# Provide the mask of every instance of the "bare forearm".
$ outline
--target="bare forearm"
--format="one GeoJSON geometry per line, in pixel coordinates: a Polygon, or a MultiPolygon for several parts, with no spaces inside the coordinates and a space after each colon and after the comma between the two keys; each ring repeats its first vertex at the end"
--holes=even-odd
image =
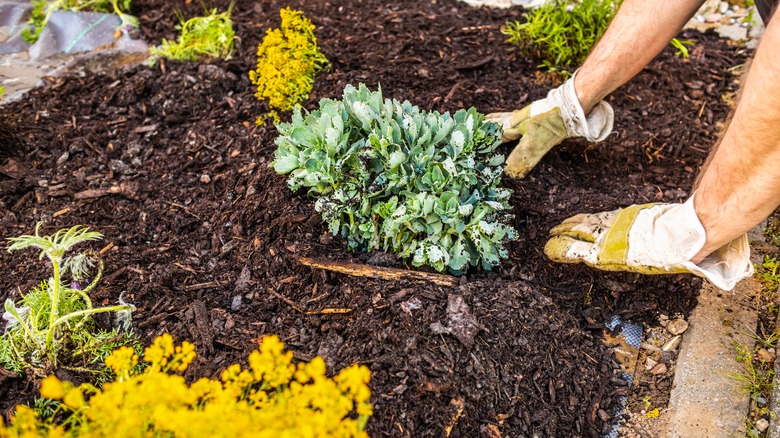
{"type": "Polygon", "coordinates": [[[587,114],[594,105],[635,75],[659,53],[680,30],[702,4],[705,0],[682,0],[678,1],[658,0],[625,0],[605,33],[581,67],[575,79],[575,86],[580,103],[587,114]]]}
{"type": "Polygon", "coordinates": [[[701,258],[750,229],[768,216],[780,203],[780,103],[777,99],[780,93],[780,22],[776,17],[767,27],[745,81],[743,90],[732,120],[718,147],[712,154],[701,175],[694,201],[695,208],[707,234],[707,242],[697,258],[701,258]]]}

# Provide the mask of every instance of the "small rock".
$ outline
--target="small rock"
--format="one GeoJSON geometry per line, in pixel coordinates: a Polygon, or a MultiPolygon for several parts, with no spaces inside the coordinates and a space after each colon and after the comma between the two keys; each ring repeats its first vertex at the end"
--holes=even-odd
{"type": "Polygon", "coordinates": [[[232,300],[231,306],[231,310],[233,311],[237,311],[240,309],[242,302],[242,295],[238,294],[240,295],[235,295],[232,300]]]}
{"type": "Polygon", "coordinates": [[[682,337],[678,335],[673,338],[661,347],[662,351],[672,351],[676,350],[679,346],[682,340],[682,337]]]}
{"type": "Polygon", "coordinates": [[[764,432],[769,426],[769,421],[763,418],[760,419],[754,423],[754,427],[760,432],[764,432]]]}
{"type": "Polygon", "coordinates": [[[200,182],[204,184],[209,184],[211,181],[211,179],[209,175],[207,174],[203,174],[200,178],[200,182]]]}
{"type": "Polygon", "coordinates": [[[650,370],[651,375],[656,375],[656,376],[665,374],[667,371],[667,367],[665,364],[662,363],[658,364],[650,370]]]}
{"type": "Polygon", "coordinates": [[[716,33],[717,33],[722,37],[729,38],[733,40],[743,40],[747,38],[747,29],[742,27],[738,24],[733,24],[726,26],[721,26],[715,29],[716,33]]]}
{"type": "Polygon", "coordinates": [[[764,396],[758,395],[755,398],[756,405],[760,408],[762,408],[766,406],[767,404],[767,400],[764,396]]]}
{"type": "Polygon", "coordinates": [[[671,321],[667,324],[666,329],[673,335],[680,335],[686,331],[689,325],[688,322],[683,319],[676,319],[671,321]]]}
{"type": "Polygon", "coordinates": [[[723,18],[723,14],[721,13],[716,13],[718,12],[710,14],[709,14],[705,17],[705,21],[709,23],[714,23],[718,22],[723,18]]]}
{"type": "Polygon", "coordinates": [[[649,357],[648,357],[645,364],[646,368],[648,371],[653,369],[654,368],[658,365],[658,362],[649,357]]]}
{"type": "Polygon", "coordinates": [[[669,364],[674,357],[675,353],[672,351],[663,351],[661,355],[661,362],[665,364],[669,364]]]}
{"type": "Polygon", "coordinates": [[[776,356],[775,354],[770,353],[767,349],[761,348],[756,352],[756,356],[760,361],[765,362],[772,362],[775,360],[776,356]]]}

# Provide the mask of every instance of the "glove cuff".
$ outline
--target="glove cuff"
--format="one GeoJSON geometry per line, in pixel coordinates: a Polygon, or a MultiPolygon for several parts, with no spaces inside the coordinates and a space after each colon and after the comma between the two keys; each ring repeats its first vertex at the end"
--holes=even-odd
{"type": "MultiPolygon", "coordinates": [[[[689,261],[683,265],[693,273],[706,278],[719,288],[725,290],[731,290],[740,281],[753,275],[754,267],[750,259],[750,247],[746,233],[719,248],[699,263],[695,264],[689,261]]],[[[696,221],[700,223],[693,207],[694,192],[685,204],[690,204],[691,214],[696,217],[696,221]]],[[[697,254],[703,244],[689,258],[689,260],[697,254]]]]}
{"type": "Polygon", "coordinates": [[[696,275],[706,278],[720,289],[731,290],[737,282],[752,275],[754,271],[753,265],[750,259],[750,249],[746,235],[740,236],[717,250],[705,258],[702,262],[695,264],[690,261],[701,249],[704,245],[706,240],[706,233],[694,209],[694,198],[693,193],[685,203],[672,206],[655,220],[653,235],[651,241],[656,243],[654,256],[659,257],[658,261],[667,260],[661,266],[671,269],[681,265],[696,275]]]}
{"type": "Polygon", "coordinates": [[[603,141],[612,131],[614,120],[614,112],[610,104],[602,100],[596,104],[587,116],[586,116],[577,96],[574,84],[577,71],[573,76],[557,88],[550,91],[546,99],[550,101],[550,106],[559,107],[567,133],[571,137],[583,137],[589,141],[596,142],[603,141]]]}

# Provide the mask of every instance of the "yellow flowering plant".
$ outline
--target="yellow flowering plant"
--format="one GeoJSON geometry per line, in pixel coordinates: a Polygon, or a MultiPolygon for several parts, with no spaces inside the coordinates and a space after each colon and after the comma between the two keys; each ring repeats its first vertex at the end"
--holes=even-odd
{"type": "Polygon", "coordinates": [[[257,125],[262,124],[269,116],[277,122],[280,120],[278,111],[288,111],[307,98],[311,92],[316,74],[330,66],[329,61],[320,50],[313,32],[315,26],[301,12],[287,8],[280,10],[281,24],[280,29],[269,29],[257,50],[257,69],[249,72],[250,81],[258,87],[255,96],[262,101],[266,101],[271,109],[268,114],[261,116],[257,119],[257,125]]]}
{"type": "Polygon", "coordinates": [[[41,396],[60,401],[57,414],[44,420],[31,408],[20,406],[8,425],[0,427],[0,438],[52,436],[137,437],[160,436],[195,437],[366,437],[365,425],[372,412],[369,387],[370,371],[364,366],[354,365],[344,369],[331,378],[326,376],[326,367],[322,358],[316,357],[309,362],[293,363],[293,353],[284,351],[284,345],[276,335],[264,337],[258,349],[249,354],[247,369],[235,363],[222,372],[220,379],[202,378],[189,385],[181,375],[196,357],[194,346],[186,341],[177,346],[170,335],[164,334],[156,339],[144,352],[145,369],[138,372],[139,356],[126,346],[118,349],[104,361],[116,374],[116,379],[100,388],[87,384],[76,386],[53,375],[42,380],[41,396]]]}

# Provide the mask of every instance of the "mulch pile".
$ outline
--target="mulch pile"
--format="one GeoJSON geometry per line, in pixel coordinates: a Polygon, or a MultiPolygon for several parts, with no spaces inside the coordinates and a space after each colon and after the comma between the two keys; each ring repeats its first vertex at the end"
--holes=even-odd
{"type": "MultiPolygon", "coordinates": [[[[18,152],[0,152],[0,235],[7,237],[30,233],[39,220],[47,232],[81,223],[107,236],[95,249],[113,245],[105,254],[106,273],[94,301],[115,303],[120,293],[139,308],[134,315],[135,329],[145,343],[164,332],[196,343],[199,356],[186,376],[217,376],[227,365],[244,360],[263,334],[278,334],[299,360],[321,355],[333,371],[359,361],[371,368],[374,416],[367,425],[371,436],[440,436],[451,426],[451,436],[598,436],[611,427],[617,398],[629,391],[615,373],[618,365],[601,341],[604,322],[614,315],[640,323],[662,314],[687,314],[695,304],[700,280],[688,275],[646,277],[551,263],[541,254],[549,229],[568,216],[654,201],[683,201],[727,114],[735,86],[729,68],[745,61],[745,52],[710,34],[685,34],[695,42],[690,59],[678,58],[670,47],[633,80],[608,98],[616,110],[616,133],[598,146],[572,140],[553,150],[525,180],[503,182],[515,191],[512,200],[519,239],[509,245],[510,258],[492,272],[469,272],[454,288],[409,281],[395,282],[351,277],[302,266],[295,257],[315,257],[404,267],[402,262],[375,254],[350,254],[343,239],[329,235],[307,196],[290,192],[284,178],[270,170],[276,130],[253,123],[267,108],[255,99],[247,74],[256,62],[255,51],[267,28],[279,26],[278,9],[288,6],[302,10],[316,24],[319,43],[333,67],[318,76],[306,108],[313,109],[322,97],[340,98],[345,85],[362,83],[426,109],[452,111],[473,105],[483,112],[521,108],[557,85],[551,76],[538,73],[535,61],[508,50],[499,29],[508,19],[520,18],[522,10],[475,9],[452,0],[237,1],[233,17],[239,41],[234,59],[204,64],[163,61],[154,66],[126,66],[110,72],[89,72],[51,80],[19,101],[0,108],[0,116],[16,133],[18,152]],[[322,314],[322,309],[352,309],[347,314],[322,314]]],[[[176,37],[177,8],[188,17],[202,12],[198,3],[135,0],[132,11],[141,19],[141,36],[153,43],[176,37]]],[[[0,300],[36,285],[47,271],[32,251],[11,254],[0,252],[0,300]]],[[[29,402],[38,391],[34,380],[0,374],[0,408],[7,412],[16,404],[29,402]]]]}

